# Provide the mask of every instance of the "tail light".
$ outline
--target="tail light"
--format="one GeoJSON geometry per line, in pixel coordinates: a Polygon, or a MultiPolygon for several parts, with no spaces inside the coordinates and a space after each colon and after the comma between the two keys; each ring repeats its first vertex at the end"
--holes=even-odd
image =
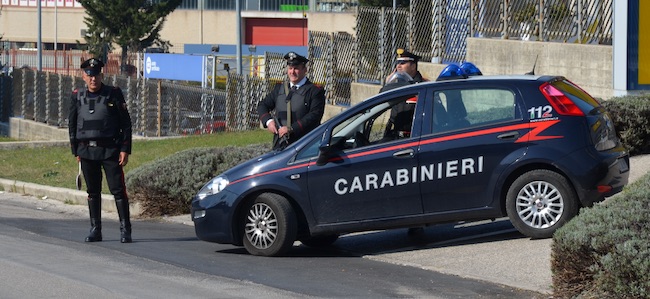
{"type": "Polygon", "coordinates": [[[585,115],[581,109],[570,99],[561,91],[549,83],[546,83],[540,86],[540,90],[544,95],[555,111],[561,115],[574,116],[583,116],[585,115]]]}

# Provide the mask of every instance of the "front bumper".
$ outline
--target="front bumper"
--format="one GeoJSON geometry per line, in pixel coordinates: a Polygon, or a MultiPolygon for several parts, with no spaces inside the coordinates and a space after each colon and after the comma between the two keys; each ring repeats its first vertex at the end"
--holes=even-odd
{"type": "Polygon", "coordinates": [[[235,242],[233,234],[234,229],[232,226],[234,217],[234,211],[233,204],[236,198],[236,194],[223,190],[217,194],[211,195],[202,200],[198,200],[198,198],[194,197],[191,206],[191,217],[195,227],[195,233],[200,240],[224,244],[235,244],[241,242],[235,242]]]}

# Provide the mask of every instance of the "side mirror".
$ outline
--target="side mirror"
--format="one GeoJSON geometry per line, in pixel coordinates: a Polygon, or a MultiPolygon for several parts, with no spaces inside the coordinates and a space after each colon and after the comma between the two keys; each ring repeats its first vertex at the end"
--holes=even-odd
{"type": "Polygon", "coordinates": [[[335,153],[343,149],[344,145],[346,141],[346,138],[336,138],[333,144],[326,142],[322,144],[319,148],[319,154],[316,161],[316,166],[322,166],[328,163],[331,158],[335,156],[335,153]]]}
{"type": "Polygon", "coordinates": [[[322,166],[326,164],[327,164],[330,154],[329,156],[330,149],[329,151],[329,146],[324,146],[319,148],[319,154],[316,161],[316,165],[318,166],[322,166]]]}

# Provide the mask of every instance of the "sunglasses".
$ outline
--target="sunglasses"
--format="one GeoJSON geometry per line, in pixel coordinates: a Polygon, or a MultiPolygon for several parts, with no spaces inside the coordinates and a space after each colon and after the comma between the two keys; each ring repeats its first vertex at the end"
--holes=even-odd
{"type": "Polygon", "coordinates": [[[401,65],[411,62],[409,61],[398,61],[398,64],[401,65]]]}

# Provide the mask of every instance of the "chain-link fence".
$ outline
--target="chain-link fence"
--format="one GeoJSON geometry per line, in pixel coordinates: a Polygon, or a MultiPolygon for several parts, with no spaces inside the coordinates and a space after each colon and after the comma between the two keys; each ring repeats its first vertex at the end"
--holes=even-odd
{"type": "MultiPolygon", "coordinates": [[[[106,75],[103,83],[121,88],[131,115],[134,134],[145,136],[168,136],[211,133],[216,131],[250,129],[256,125],[257,115],[250,115],[247,125],[238,125],[239,116],[234,114],[229,117],[226,113],[227,92],[223,91],[150,80],[151,81],[138,80],[132,77],[113,75],[106,75]]],[[[78,77],[41,72],[25,69],[19,69],[13,71],[12,102],[13,111],[12,115],[60,127],[67,127],[69,108],[72,100],[71,96],[74,89],[84,87],[85,83],[78,77]]],[[[257,102],[251,102],[248,106],[252,105],[257,102]]]]}
{"type": "Polygon", "coordinates": [[[357,59],[356,76],[358,82],[381,84],[381,79],[392,71],[395,52],[397,48],[404,48],[422,57],[422,61],[430,61],[434,63],[459,63],[465,61],[467,37],[499,38],[538,41],[597,44],[612,45],[612,26],[613,0],[577,0],[571,1],[559,0],[412,0],[409,8],[359,7],[357,16],[356,35],[357,59]]]}
{"type": "MultiPolygon", "coordinates": [[[[379,84],[394,68],[396,49],[403,48],[422,56],[422,60],[438,63],[461,62],[465,60],[467,37],[499,38],[578,43],[612,44],[612,12],[613,0],[497,0],[411,0],[409,8],[358,7],[355,36],[342,32],[333,33],[309,31],[308,78],[325,89],[327,103],[335,105],[350,105],[351,82],[379,84]]],[[[226,90],[217,90],[150,80],[148,81],[106,73],[103,82],[122,88],[133,120],[134,133],[146,136],[161,136],[210,133],[222,130],[245,130],[259,126],[256,110],[257,103],[267,94],[276,83],[286,80],[286,64],[283,53],[266,53],[257,62],[263,61],[258,76],[227,74],[226,90]]],[[[67,112],[72,90],[85,85],[79,77],[50,73],[38,72],[25,68],[14,70],[11,87],[3,80],[1,95],[14,94],[10,105],[0,105],[2,115],[22,117],[62,127],[67,126],[67,112]]],[[[75,52],[66,61],[78,62],[84,54],[75,52]]],[[[18,52],[11,59],[18,59],[18,52]]]]}
{"type": "Polygon", "coordinates": [[[353,36],[344,32],[331,33],[310,31],[309,51],[310,61],[309,77],[311,81],[320,86],[324,87],[326,94],[327,103],[337,105],[350,105],[350,91],[354,73],[356,56],[354,44],[355,40],[353,36]]]}

